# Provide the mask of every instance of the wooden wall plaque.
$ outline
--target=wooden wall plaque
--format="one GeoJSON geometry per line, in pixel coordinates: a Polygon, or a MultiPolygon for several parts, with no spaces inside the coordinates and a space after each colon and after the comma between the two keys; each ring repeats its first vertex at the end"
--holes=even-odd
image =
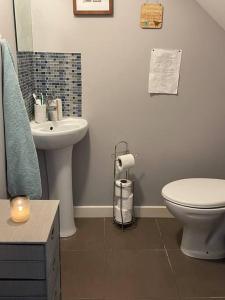
{"type": "Polygon", "coordinates": [[[162,4],[152,3],[146,3],[142,5],[141,10],[141,19],[140,24],[142,28],[147,28],[158,29],[162,28],[163,18],[163,8],[162,4]]]}

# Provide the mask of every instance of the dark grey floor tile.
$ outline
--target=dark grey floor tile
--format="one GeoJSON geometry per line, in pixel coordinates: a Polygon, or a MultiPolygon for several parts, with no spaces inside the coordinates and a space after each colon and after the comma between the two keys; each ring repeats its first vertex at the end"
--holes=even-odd
{"type": "Polygon", "coordinates": [[[178,298],[170,298],[165,297],[161,298],[138,298],[134,300],[181,300],[177,297],[178,298]]]}
{"type": "Polygon", "coordinates": [[[61,249],[64,250],[95,250],[102,249],[104,245],[104,218],[79,218],[75,221],[76,223],[77,231],[75,235],[71,237],[61,239],[61,249]]]}
{"type": "Polygon", "coordinates": [[[136,224],[129,228],[123,231],[118,226],[113,223],[111,218],[106,218],[105,223],[105,233],[106,249],[163,249],[163,245],[162,241],[155,219],[150,218],[146,218],[138,219],[136,224]]]}
{"type": "Polygon", "coordinates": [[[99,251],[61,251],[62,278],[62,291],[63,299],[78,299],[82,298],[89,299],[100,299],[104,298],[105,284],[105,255],[104,251],[97,250],[99,251]]]}
{"type": "Polygon", "coordinates": [[[224,282],[225,268],[225,260],[215,261],[211,260],[211,261],[196,259],[188,257],[183,254],[178,250],[169,250],[168,252],[169,256],[175,275],[181,298],[182,297],[225,297],[225,286],[224,282]]]}
{"type": "Polygon", "coordinates": [[[195,298],[183,298],[180,300],[224,300],[225,298],[223,297],[217,298],[213,297],[209,298],[201,298],[203,297],[199,298],[193,297],[195,298]]]}
{"type": "Polygon", "coordinates": [[[110,250],[107,252],[106,267],[106,299],[125,300],[142,299],[154,297],[157,298],[168,298],[177,297],[178,295],[174,281],[173,275],[167,259],[165,251],[161,250],[110,250]]]}
{"type": "Polygon", "coordinates": [[[182,236],[182,225],[174,218],[159,218],[161,219],[157,219],[164,244],[167,249],[179,249],[180,247],[182,236]]]}
{"type": "MultiPolygon", "coordinates": [[[[161,298],[156,297],[158,298],[154,298],[150,297],[152,298],[137,298],[133,299],[132,297],[132,300],[180,300],[177,296],[177,298],[172,297],[174,298],[169,298],[165,297],[161,298]]],[[[121,300],[124,298],[116,298],[118,297],[114,298],[107,298],[107,297],[103,300],[121,300]]],[[[213,300],[215,299],[210,299],[213,300]]],[[[62,300],[64,300],[63,298],[62,300]]],[[[192,300],[194,300],[193,298],[192,300]]],[[[203,300],[205,300],[204,298],[203,300]]]]}

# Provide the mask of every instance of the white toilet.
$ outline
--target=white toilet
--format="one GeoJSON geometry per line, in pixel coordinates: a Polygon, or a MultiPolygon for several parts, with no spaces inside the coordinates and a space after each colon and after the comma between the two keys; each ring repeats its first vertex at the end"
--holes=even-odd
{"type": "Polygon", "coordinates": [[[172,182],[166,185],[162,190],[162,196],[166,199],[165,202],[168,209],[183,225],[183,234],[181,246],[181,251],[185,254],[192,257],[203,259],[220,259],[225,257],[225,180],[202,178],[192,178],[188,179],[184,179],[172,182]]]}

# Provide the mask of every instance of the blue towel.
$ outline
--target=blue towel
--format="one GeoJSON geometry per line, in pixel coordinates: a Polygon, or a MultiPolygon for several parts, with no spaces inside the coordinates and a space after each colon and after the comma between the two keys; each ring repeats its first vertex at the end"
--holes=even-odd
{"type": "Polygon", "coordinates": [[[0,41],[0,45],[2,50],[2,56],[3,80],[2,84],[3,88],[3,108],[5,132],[5,142],[7,166],[7,187],[9,195],[12,197],[19,195],[26,195],[33,199],[40,199],[42,193],[40,173],[38,160],[27,113],[19,84],[18,78],[14,63],[12,54],[5,39],[0,41]]]}

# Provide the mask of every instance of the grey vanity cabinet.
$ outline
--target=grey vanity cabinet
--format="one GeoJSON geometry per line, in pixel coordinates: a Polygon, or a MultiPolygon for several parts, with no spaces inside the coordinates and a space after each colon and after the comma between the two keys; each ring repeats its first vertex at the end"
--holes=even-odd
{"type": "MultiPolygon", "coordinates": [[[[0,220],[0,300],[61,300],[60,285],[60,263],[59,216],[58,201],[50,200],[44,200],[40,201],[32,201],[31,206],[31,218],[26,224],[13,224],[9,219],[4,221],[0,220]],[[7,231],[3,235],[2,230],[6,229],[8,225],[7,231]]],[[[2,214],[1,208],[6,205],[6,200],[0,200],[0,219],[2,214]]],[[[7,209],[3,209],[6,214],[7,209]]]]}

